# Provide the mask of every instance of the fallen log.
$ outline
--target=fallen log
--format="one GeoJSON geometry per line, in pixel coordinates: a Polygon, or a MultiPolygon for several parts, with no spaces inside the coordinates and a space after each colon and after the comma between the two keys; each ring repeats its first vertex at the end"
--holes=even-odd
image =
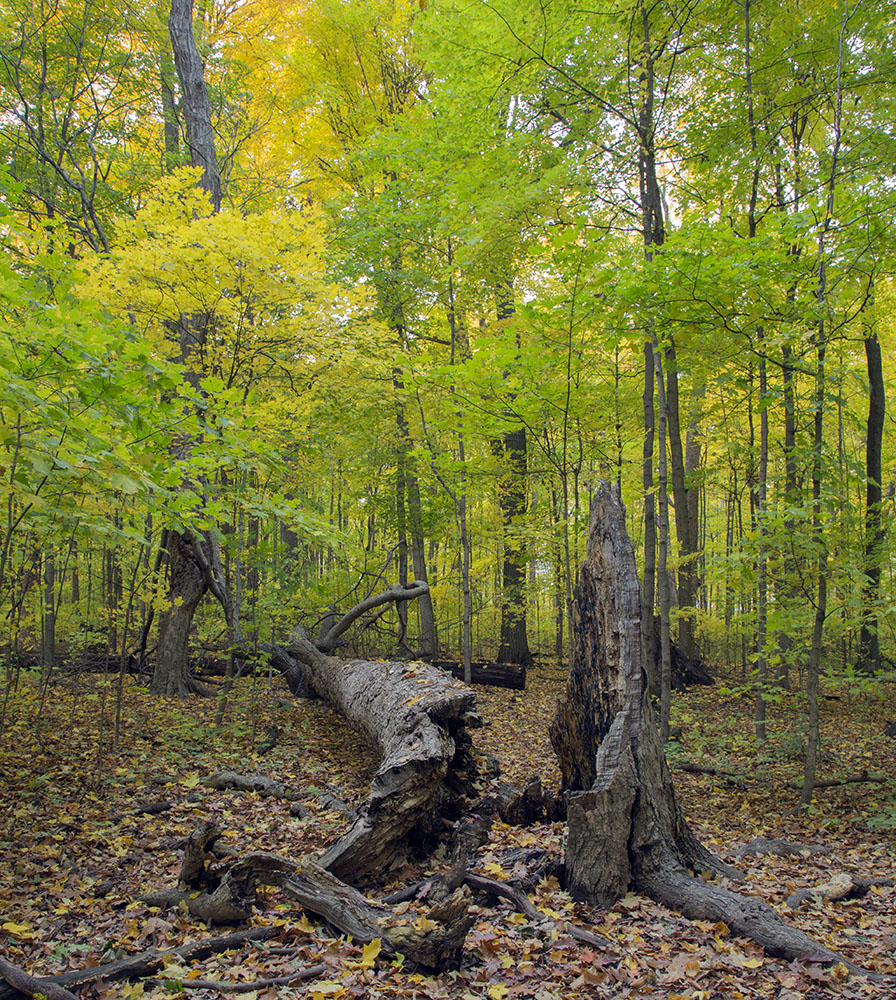
{"type": "Polygon", "coordinates": [[[889,878],[863,878],[850,873],[837,874],[827,882],[792,894],[786,901],[788,908],[795,909],[807,901],[824,901],[835,902],[845,899],[863,898],[873,887],[893,887],[894,881],[889,878]]]}
{"type": "MultiPolygon", "coordinates": [[[[190,942],[177,948],[163,951],[152,949],[115,961],[85,969],[73,970],[47,977],[31,977],[37,993],[43,993],[49,1000],[53,995],[51,988],[79,987],[87,984],[145,978],[154,974],[173,961],[186,962],[202,960],[208,956],[237,948],[248,942],[260,942],[278,936],[280,928],[266,927],[257,927],[196,942],[190,942]]],[[[0,1000],[19,1000],[24,996],[34,996],[36,993],[17,988],[13,980],[7,979],[7,984],[0,983],[0,1000]]]]}
{"type": "Polygon", "coordinates": [[[42,982],[11,963],[0,957],[0,975],[20,994],[31,997],[41,996],[48,1000],[79,1000],[74,994],[60,985],[52,982],[42,982]]]}
{"type": "Polygon", "coordinates": [[[640,625],[641,601],[633,548],[626,534],[623,502],[607,483],[601,483],[593,502],[586,557],[576,589],[573,612],[574,638],[568,684],[551,728],[551,738],[560,762],[564,786],[568,791],[567,887],[574,896],[609,906],[632,888],[692,918],[725,923],[733,932],[753,939],[774,956],[828,963],[842,962],[854,972],[869,974],[784,921],[767,903],[695,877],[692,872],[708,873],[718,878],[739,877],[739,873],[709,852],[694,836],[676,800],[670,771],[664,757],[642,666],[640,625]]]}
{"type": "Polygon", "coordinates": [[[363,944],[380,938],[385,954],[393,956],[400,953],[413,961],[430,968],[444,970],[458,967],[465,937],[475,918],[469,912],[470,894],[467,888],[458,888],[446,899],[431,907],[424,917],[413,914],[397,914],[388,906],[370,900],[310,859],[303,859],[297,873],[281,883],[283,892],[301,905],[303,909],[321,916],[332,926],[363,944]]]}
{"type": "Polygon", "coordinates": [[[348,832],[322,856],[321,865],[339,878],[356,882],[401,862],[408,853],[422,853],[432,848],[446,829],[442,820],[456,818],[467,800],[474,795],[477,770],[469,728],[481,725],[474,692],[425,662],[346,661],[326,655],[302,635],[293,635],[287,653],[294,662],[300,662],[304,680],[378,747],[383,757],[368,794],[348,832]]]}
{"type": "Polygon", "coordinates": [[[245,791],[255,792],[262,796],[294,801],[300,797],[298,793],[290,791],[283,783],[261,775],[245,775],[229,770],[223,770],[213,774],[202,780],[202,784],[217,790],[232,788],[245,791]]]}
{"type": "Polygon", "coordinates": [[[737,858],[771,855],[782,857],[798,857],[807,858],[813,855],[830,853],[830,848],[825,845],[817,844],[802,844],[778,838],[758,837],[739,848],[736,853],[737,858]]]}
{"type": "MultiPolygon", "coordinates": [[[[473,661],[471,665],[471,684],[487,685],[520,690],[525,689],[527,673],[525,665],[515,664],[501,664],[485,661],[473,661]]],[[[459,680],[464,680],[464,663],[452,660],[433,660],[433,665],[448,672],[459,680]]]]}
{"type": "Polygon", "coordinates": [[[260,885],[279,885],[285,876],[294,870],[295,864],[266,852],[255,852],[237,860],[233,860],[233,851],[220,844],[221,828],[210,821],[191,833],[186,845],[177,889],[165,889],[143,895],[141,900],[151,906],[174,907],[184,903],[191,914],[209,923],[226,923],[243,921],[250,917],[256,902],[256,891],[260,885]],[[209,859],[216,859],[216,864],[209,864],[209,859]]]}

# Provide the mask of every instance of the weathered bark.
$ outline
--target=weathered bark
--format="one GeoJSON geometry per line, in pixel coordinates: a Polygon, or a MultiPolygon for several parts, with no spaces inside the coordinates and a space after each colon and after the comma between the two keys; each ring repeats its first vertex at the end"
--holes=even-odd
{"type": "Polygon", "coordinates": [[[195,42],[193,30],[193,0],[172,0],[168,24],[175,65],[182,95],[182,107],[186,141],[190,154],[191,165],[202,168],[200,185],[208,193],[214,211],[219,211],[221,203],[221,183],[216,156],[209,98],[204,73],[204,66],[195,42]]]}
{"type": "Polygon", "coordinates": [[[202,689],[190,678],[188,649],[190,629],[194,613],[207,589],[206,579],[198,562],[189,536],[183,533],[170,531],[167,536],[169,563],[169,608],[160,616],[159,637],[155,668],[150,688],[152,694],[185,696],[190,693],[201,693],[202,689]]]}
{"type": "Polygon", "coordinates": [[[458,967],[465,937],[475,918],[469,913],[470,893],[466,887],[456,889],[448,898],[429,909],[425,921],[412,914],[399,916],[382,904],[371,901],[310,859],[302,859],[298,872],[281,883],[285,894],[299,903],[306,911],[318,914],[334,927],[361,943],[380,939],[385,953],[392,956],[400,953],[422,965],[442,971],[458,967]]]}
{"type": "Polygon", "coordinates": [[[195,830],[188,840],[177,889],[165,890],[142,897],[149,905],[166,906],[186,905],[191,914],[209,922],[229,922],[249,919],[254,906],[256,886],[276,886],[308,912],[323,916],[328,923],[363,944],[380,938],[385,952],[393,956],[400,953],[421,964],[440,969],[456,967],[473,917],[469,914],[470,895],[468,889],[458,889],[428,911],[426,921],[419,921],[416,914],[400,915],[383,905],[367,899],[311,858],[302,858],[298,863],[273,854],[257,852],[234,858],[232,850],[220,847],[221,828],[210,822],[195,830]],[[209,863],[210,858],[230,858],[221,862],[209,863]]]}
{"type": "Polygon", "coordinates": [[[382,760],[367,798],[349,832],[323,855],[321,864],[339,878],[357,881],[401,861],[407,852],[429,849],[444,830],[442,819],[458,816],[465,797],[472,793],[476,770],[468,727],[480,725],[473,691],[424,662],[396,662],[346,661],[325,655],[305,637],[293,635],[288,651],[290,656],[301,663],[305,681],[344,716],[349,723],[363,731],[382,752],[382,760]]]}
{"type": "Polygon", "coordinates": [[[586,556],[576,593],[574,616],[576,634],[567,688],[550,733],[561,764],[564,786],[571,791],[568,804],[567,885],[572,894],[608,906],[632,887],[692,918],[726,922],[733,932],[751,937],[773,955],[827,962],[841,961],[841,957],[784,922],[767,904],[695,878],[688,869],[730,878],[739,874],[704,848],[693,835],[675,798],[671,776],[661,748],[641,664],[640,599],[633,547],[626,534],[622,502],[605,482],[595,496],[586,556]]]}

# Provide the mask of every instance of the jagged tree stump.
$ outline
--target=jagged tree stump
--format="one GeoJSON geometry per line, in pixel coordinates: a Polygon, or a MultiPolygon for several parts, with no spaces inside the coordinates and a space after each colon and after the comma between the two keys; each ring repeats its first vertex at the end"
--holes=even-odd
{"type": "Polygon", "coordinates": [[[766,903],[695,877],[691,871],[735,878],[739,874],[704,848],[693,835],[676,801],[671,776],[659,740],[656,722],[646,691],[640,640],[640,593],[633,548],[625,530],[623,502],[605,482],[594,497],[586,558],[575,593],[573,650],[567,686],[551,728],[551,739],[559,759],[565,788],[569,791],[568,812],[567,885],[573,895],[608,907],[632,887],[694,919],[724,921],[733,932],[752,938],[773,955],[832,963],[844,959],[782,920],[766,903]]]}

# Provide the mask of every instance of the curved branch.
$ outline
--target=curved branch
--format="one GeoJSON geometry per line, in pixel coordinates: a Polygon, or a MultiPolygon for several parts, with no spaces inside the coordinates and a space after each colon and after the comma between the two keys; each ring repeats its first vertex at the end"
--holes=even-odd
{"type": "Polygon", "coordinates": [[[412,581],[406,584],[397,584],[387,590],[371,596],[358,603],[327,631],[325,635],[314,644],[321,652],[328,653],[334,649],[340,636],[359,618],[368,611],[389,602],[397,603],[415,599],[429,592],[428,583],[419,581],[412,581]]]}

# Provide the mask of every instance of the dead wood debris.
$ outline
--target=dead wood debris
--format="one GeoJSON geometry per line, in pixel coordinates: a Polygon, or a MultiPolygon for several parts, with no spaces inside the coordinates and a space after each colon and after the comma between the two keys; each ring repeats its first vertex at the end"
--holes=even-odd
{"type": "Polygon", "coordinates": [[[0,960],[0,973],[9,985],[0,985],[0,1000],[17,1000],[22,996],[32,996],[40,992],[50,1000],[61,998],[68,1000],[75,995],[64,988],[94,983],[146,978],[152,976],[173,960],[185,962],[203,959],[211,955],[237,948],[248,942],[260,942],[278,936],[279,929],[271,927],[258,927],[186,944],[174,949],[162,951],[151,949],[123,959],[86,969],[74,970],[48,977],[33,977],[0,960]],[[18,978],[18,974],[26,977],[34,987],[30,993],[25,980],[18,978]],[[15,980],[6,973],[11,969],[17,974],[15,980]]]}
{"type": "Polygon", "coordinates": [[[757,837],[737,850],[735,857],[739,859],[744,857],[759,856],[772,854],[782,857],[809,857],[815,855],[830,853],[827,846],[819,844],[799,844],[784,839],[757,837]]]}
{"type": "Polygon", "coordinates": [[[284,783],[275,780],[261,775],[244,775],[228,770],[221,770],[203,779],[203,784],[209,787],[220,790],[234,788],[245,791],[255,792],[265,797],[271,797],[290,801],[294,801],[300,797],[298,793],[290,791],[284,783]]]}
{"type": "Polygon", "coordinates": [[[862,878],[849,873],[837,874],[827,882],[808,889],[801,890],[787,898],[787,906],[791,909],[797,909],[806,901],[822,901],[835,902],[847,899],[861,898],[867,894],[871,888],[880,887],[890,887],[894,885],[894,880],[887,878],[862,878]]]}

